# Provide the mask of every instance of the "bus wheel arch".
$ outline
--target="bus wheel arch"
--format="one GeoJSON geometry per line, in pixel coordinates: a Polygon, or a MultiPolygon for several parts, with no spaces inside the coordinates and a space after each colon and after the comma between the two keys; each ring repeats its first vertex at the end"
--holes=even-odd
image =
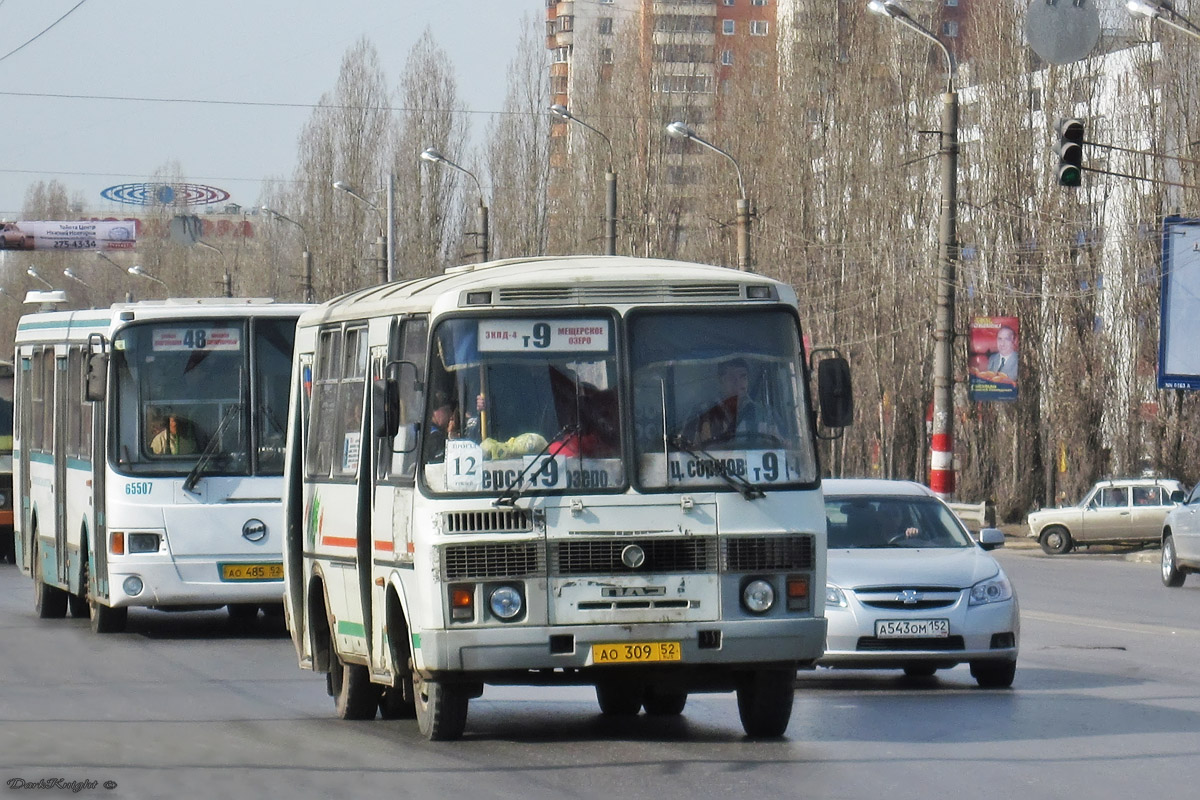
{"type": "Polygon", "coordinates": [[[389,657],[391,662],[393,678],[392,685],[384,687],[379,703],[380,715],[385,719],[413,719],[416,715],[413,679],[412,644],[407,615],[397,586],[393,584],[388,588],[385,600],[385,630],[389,657]]]}
{"type": "Polygon", "coordinates": [[[44,579],[38,529],[38,519],[35,511],[31,515],[32,547],[32,572],[34,583],[34,605],[39,618],[46,619],[53,619],[62,618],[66,615],[68,594],[60,588],[46,583],[44,579]]]}
{"type": "Polygon", "coordinates": [[[309,647],[314,671],[328,673],[330,669],[331,654],[333,646],[332,633],[329,627],[329,612],[324,581],[319,571],[315,571],[310,580],[305,613],[309,635],[309,647]]]}
{"type": "Polygon", "coordinates": [[[88,602],[89,591],[88,586],[90,571],[88,546],[89,538],[86,521],[81,524],[80,537],[80,563],[77,571],[78,581],[78,587],[77,592],[68,594],[68,605],[71,617],[81,619],[89,615],[88,602]]]}

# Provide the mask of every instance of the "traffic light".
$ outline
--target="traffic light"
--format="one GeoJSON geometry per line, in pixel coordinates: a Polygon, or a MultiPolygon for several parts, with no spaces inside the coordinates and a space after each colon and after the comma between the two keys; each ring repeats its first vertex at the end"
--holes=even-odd
{"type": "Polygon", "coordinates": [[[1057,177],[1059,185],[1073,187],[1081,186],[1082,170],[1082,157],[1084,138],[1084,125],[1082,121],[1072,118],[1060,120],[1056,127],[1058,141],[1055,149],[1058,156],[1057,177]]]}

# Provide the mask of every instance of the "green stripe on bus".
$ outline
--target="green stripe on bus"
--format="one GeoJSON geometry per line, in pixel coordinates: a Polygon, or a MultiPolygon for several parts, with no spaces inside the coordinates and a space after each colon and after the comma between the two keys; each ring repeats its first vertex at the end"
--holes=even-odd
{"type": "Polygon", "coordinates": [[[27,321],[18,325],[18,330],[22,331],[29,330],[41,330],[57,328],[64,329],[79,327],[92,326],[98,324],[109,325],[112,317],[98,317],[96,318],[79,318],[68,321],[27,321]]]}
{"type": "Polygon", "coordinates": [[[91,461],[78,458],[67,458],[67,468],[72,469],[88,471],[90,472],[92,468],[92,464],[91,461]]]}
{"type": "Polygon", "coordinates": [[[365,638],[365,629],[362,623],[351,622],[340,620],[337,623],[338,633],[361,638],[365,638]]]}
{"type": "Polygon", "coordinates": [[[421,635],[418,633],[416,633],[411,635],[413,649],[419,649],[421,646],[421,635]]]}
{"type": "Polygon", "coordinates": [[[29,457],[31,461],[40,463],[53,464],[53,453],[32,452],[29,457]]]}

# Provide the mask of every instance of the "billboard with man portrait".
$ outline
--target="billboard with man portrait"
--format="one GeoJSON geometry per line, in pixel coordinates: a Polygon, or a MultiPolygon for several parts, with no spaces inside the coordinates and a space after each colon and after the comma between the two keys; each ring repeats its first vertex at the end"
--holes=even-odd
{"type": "Polygon", "coordinates": [[[1018,397],[1019,359],[1019,318],[1007,316],[976,317],[971,326],[968,363],[970,397],[978,402],[1015,401],[1018,397]]]}

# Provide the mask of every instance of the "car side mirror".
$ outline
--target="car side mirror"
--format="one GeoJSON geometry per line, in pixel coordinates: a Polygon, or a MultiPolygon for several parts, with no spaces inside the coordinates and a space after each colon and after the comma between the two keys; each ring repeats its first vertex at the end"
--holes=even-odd
{"type": "Polygon", "coordinates": [[[1186,497],[1185,493],[1181,490],[1176,490],[1171,492],[1169,498],[1171,503],[1176,504],[1183,503],[1186,497]]]}
{"type": "Polygon", "coordinates": [[[978,540],[981,547],[985,550],[989,551],[1005,545],[1005,537],[1004,532],[996,528],[985,528],[980,531],[978,540]]]}

